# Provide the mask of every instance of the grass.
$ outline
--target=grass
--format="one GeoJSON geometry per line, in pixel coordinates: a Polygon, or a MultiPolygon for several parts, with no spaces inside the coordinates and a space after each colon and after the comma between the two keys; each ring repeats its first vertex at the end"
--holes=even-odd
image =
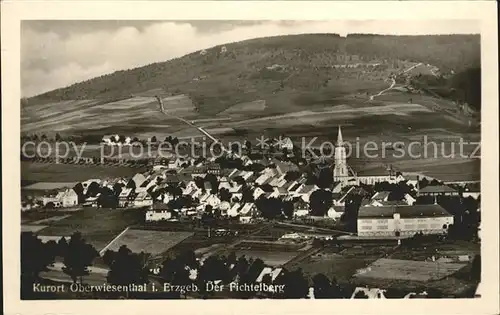
{"type": "Polygon", "coordinates": [[[104,248],[108,243],[128,226],[136,224],[143,220],[144,213],[136,209],[108,209],[84,208],[80,211],[77,211],[70,217],[57,221],[50,222],[48,227],[43,230],[40,234],[46,236],[69,236],[77,231],[81,232],[84,238],[98,250],[104,248]]]}
{"type": "Polygon", "coordinates": [[[244,250],[242,249],[238,249],[234,251],[237,257],[244,256],[248,259],[252,258],[255,259],[259,258],[259,259],[263,260],[266,265],[275,266],[284,266],[287,262],[291,260],[299,254],[298,252],[288,252],[272,251],[258,250],[248,249],[244,250]]]}
{"type": "Polygon", "coordinates": [[[307,276],[312,277],[320,272],[330,278],[334,278],[340,283],[349,283],[352,277],[358,269],[366,267],[381,256],[388,248],[378,246],[376,247],[368,247],[361,250],[351,249],[347,249],[341,252],[340,249],[327,247],[315,254],[306,258],[295,265],[289,266],[292,270],[300,267],[307,276]]]}
{"type": "Polygon", "coordinates": [[[144,170],[145,169],[116,166],[83,165],[65,164],[41,163],[21,162],[21,179],[31,181],[54,182],[71,182],[84,181],[93,178],[106,178],[131,177],[135,174],[144,170]]]}
{"type": "Polygon", "coordinates": [[[142,252],[148,253],[154,256],[165,252],[180,242],[193,235],[191,232],[181,232],[159,231],[145,230],[129,229],[122,235],[111,243],[107,249],[110,250],[117,251],[122,245],[126,245],[131,251],[137,253],[142,252]]]}
{"type": "Polygon", "coordinates": [[[390,259],[383,258],[376,261],[363,271],[355,275],[355,277],[366,278],[373,278],[390,279],[414,281],[425,281],[438,280],[444,277],[448,276],[466,266],[464,263],[445,263],[408,260],[390,259]]]}

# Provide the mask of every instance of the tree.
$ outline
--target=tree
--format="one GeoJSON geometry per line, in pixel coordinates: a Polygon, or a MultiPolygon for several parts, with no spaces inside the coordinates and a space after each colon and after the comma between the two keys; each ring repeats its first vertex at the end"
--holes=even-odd
{"type": "Polygon", "coordinates": [[[150,142],[155,143],[157,142],[157,140],[156,136],[152,136],[150,140],[150,142]]]}
{"type": "Polygon", "coordinates": [[[291,272],[284,271],[284,275],[280,279],[276,281],[278,285],[279,284],[285,285],[284,286],[283,298],[294,299],[298,299],[306,297],[309,291],[308,281],[304,277],[301,267],[296,270],[291,272]]]}
{"type": "Polygon", "coordinates": [[[478,254],[476,255],[475,255],[472,261],[470,273],[471,278],[475,280],[481,280],[481,256],[482,255],[478,254]]]}
{"type": "Polygon", "coordinates": [[[290,200],[288,200],[283,202],[283,213],[286,217],[290,219],[293,218],[294,210],[294,205],[292,201],[290,200]]]}
{"type": "Polygon", "coordinates": [[[118,207],[118,203],[119,199],[118,200],[118,195],[116,195],[114,191],[107,187],[102,187],[98,198],[97,201],[98,206],[102,207],[103,208],[111,208],[113,209],[118,207]]]}
{"type": "Polygon", "coordinates": [[[325,216],[330,207],[333,205],[333,198],[331,192],[326,190],[321,189],[314,191],[311,195],[310,199],[310,203],[311,215],[316,216],[325,216]]]}
{"type": "Polygon", "coordinates": [[[252,145],[252,144],[249,140],[245,140],[244,145],[247,150],[247,151],[251,151],[252,145]]]}
{"type": "Polygon", "coordinates": [[[221,201],[230,201],[232,195],[230,193],[228,189],[224,188],[223,188],[219,190],[219,196],[221,201]]]}
{"type": "Polygon", "coordinates": [[[110,268],[107,277],[108,283],[118,285],[139,284],[143,284],[147,282],[147,271],[139,254],[134,254],[126,245],[122,245],[117,252],[108,254],[109,251],[105,252],[107,256],[105,260],[110,268]]]}
{"type": "Polygon", "coordinates": [[[284,179],[287,181],[292,181],[296,180],[300,178],[300,173],[297,171],[288,171],[286,174],[284,179]]]}
{"type": "Polygon", "coordinates": [[[315,298],[332,298],[333,296],[332,284],[331,284],[329,279],[323,274],[316,274],[312,279],[314,290],[314,294],[315,298]]]}
{"type": "Polygon", "coordinates": [[[40,272],[49,270],[47,267],[53,264],[58,249],[51,243],[44,243],[35,235],[31,232],[23,232],[21,235],[21,279],[30,283],[35,282],[39,277],[40,272]]]}
{"type": "Polygon", "coordinates": [[[58,142],[62,140],[62,139],[59,133],[56,133],[55,136],[55,141],[58,142]]]}
{"type": "Polygon", "coordinates": [[[69,275],[75,284],[79,281],[82,284],[83,277],[89,274],[88,267],[92,265],[95,258],[98,257],[98,253],[94,247],[86,242],[82,237],[81,232],[75,232],[71,237],[70,242],[69,240],[67,251],[64,256],[64,262],[63,272],[69,275]]]}

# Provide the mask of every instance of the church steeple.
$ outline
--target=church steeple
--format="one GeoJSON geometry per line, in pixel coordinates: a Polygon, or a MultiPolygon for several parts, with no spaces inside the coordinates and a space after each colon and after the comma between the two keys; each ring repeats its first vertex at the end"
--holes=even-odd
{"type": "Polygon", "coordinates": [[[339,125],[338,129],[337,144],[337,146],[342,146],[343,144],[343,140],[341,131],[341,127],[339,125]]]}
{"type": "Polygon", "coordinates": [[[335,155],[333,175],[335,181],[341,181],[345,182],[348,178],[348,170],[346,160],[346,150],[343,145],[343,141],[342,134],[340,126],[338,128],[337,144],[334,151],[335,155]]]}

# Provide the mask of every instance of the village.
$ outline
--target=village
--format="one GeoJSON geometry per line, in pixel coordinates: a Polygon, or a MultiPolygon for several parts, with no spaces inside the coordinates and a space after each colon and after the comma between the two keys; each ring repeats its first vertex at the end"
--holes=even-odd
{"type": "MultiPolygon", "coordinates": [[[[279,275],[284,273],[284,269],[324,260],[331,255],[354,251],[356,257],[373,258],[351,270],[353,279],[377,278],[372,269],[379,268],[377,274],[395,263],[402,269],[400,278],[408,280],[404,270],[409,263],[441,264],[443,269],[449,264],[448,273],[441,271],[441,275],[449,274],[472,262],[476,250],[457,251],[462,255],[439,256],[433,251],[425,257],[425,261],[386,259],[386,265],[376,267],[376,257],[402,254],[397,251],[419,238],[430,244],[441,242],[446,239],[464,239],[479,242],[480,208],[479,182],[447,183],[423,174],[402,172],[390,168],[379,174],[371,176],[357,176],[348,165],[339,126],[333,163],[322,159],[294,159],[294,150],[291,141],[281,141],[272,152],[255,159],[250,150],[240,156],[227,156],[205,159],[174,156],[170,159],[153,159],[145,172],[138,172],[129,178],[91,179],[38,196],[24,195],[22,213],[51,212],[71,213],[91,208],[103,214],[113,211],[118,217],[120,210],[140,216],[140,223],[126,227],[96,248],[102,258],[108,250],[119,252],[123,245],[135,253],[146,252],[151,256],[146,263],[152,281],[162,275],[165,262],[172,248],[192,246],[199,266],[219,255],[239,255],[260,261],[257,273],[251,283],[279,283],[279,275]],[[189,245],[193,238],[199,238],[204,247],[195,243],[189,245]],[[283,256],[271,258],[272,252],[283,256]]],[[[26,222],[24,231],[32,231],[45,242],[58,241],[61,237],[69,240],[77,228],[65,235],[48,233],[42,221],[26,222]]],[[[342,295],[348,298],[360,295],[383,298],[379,284],[375,286],[359,286],[342,295]]],[[[405,296],[420,296],[428,291],[416,288],[405,292],[405,296]]],[[[196,281],[198,269],[191,271],[190,281],[196,281]]],[[[235,294],[222,289],[218,294],[235,294]]],[[[422,278],[428,280],[437,276],[433,274],[422,278]]],[[[209,278],[216,281],[222,286],[222,280],[209,278]]],[[[267,297],[275,293],[260,293],[267,297]]],[[[308,296],[313,299],[314,293],[308,292],[308,296]]],[[[421,266],[426,271],[430,266],[421,266]]]]}

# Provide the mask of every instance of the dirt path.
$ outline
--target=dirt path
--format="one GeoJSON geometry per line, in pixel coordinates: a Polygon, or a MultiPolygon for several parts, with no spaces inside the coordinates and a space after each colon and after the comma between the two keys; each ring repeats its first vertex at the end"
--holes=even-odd
{"type": "MultiPolygon", "coordinates": [[[[370,101],[374,101],[374,97],[380,96],[389,91],[393,89],[396,84],[396,82],[394,78],[390,78],[392,82],[391,81],[391,85],[387,88],[381,91],[377,94],[373,95],[370,96],[370,101]]],[[[422,63],[418,63],[418,64],[412,66],[396,75],[397,76],[398,76],[410,71],[419,66],[423,64],[422,63]]]]}

